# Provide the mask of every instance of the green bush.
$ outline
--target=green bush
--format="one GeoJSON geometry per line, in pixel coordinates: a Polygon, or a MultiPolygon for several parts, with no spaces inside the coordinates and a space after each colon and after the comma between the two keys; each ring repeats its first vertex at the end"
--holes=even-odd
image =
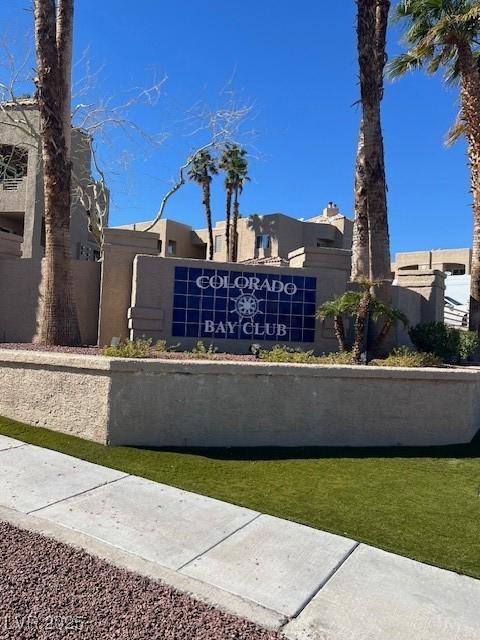
{"type": "Polygon", "coordinates": [[[409,330],[409,335],[413,344],[419,352],[424,352],[431,353],[439,357],[444,362],[456,362],[460,357],[460,331],[447,326],[440,322],[430,322],[432,323],[419,324],[409,330]]]}
{"type": "Polygon", "coordinates": [[[426,324],[420,324],[410,329],[409,334],[414,345],[418,351],[427,352],[435,354],[445,362],[457,362],[461,360],[468,360],[480,347],[480,339],[477,333],[472,331],[466,331],[447,326],[439,322],[433,322],[426,324]]]}
{"type": "Polygon", "coordinates": [[[416,351],[407,347],[400,347],[393,350],[386,358],[382,359],[372,360],[370,364],[374,366],[407,367],[433,367],[442,365],[442,359],[431,353],[416,351]]]}
{"type": "Polygon", "coordinates": [[[344,364],[346,365],[351,364],[355,364],[352,352],[344,352],[335,352],[318,356],[316,360],[318,364],[344,364]]]}
{"type": "Polygon", "coordinates": [[[217,348],[212,345],[206,347],[203,341],[198,341],[196,345],[189,353],[196,358],[201,359],[208,359],[217,352],[217,348]]]}
{"type": "Polygon", "coordinates": [[[459,331],[459,354],[461,359],[467,361],[480,347],[480,339],[478,333],[474,331],[459,331]]]}
{"type": "Polygon", "coordinates": [[[259,359],[263,361],[270,362],[301,363],[310,363],[315,360],[315,356],[313,355],[313,351],[303,351],[285,346],[275,345],[271,350],[260,350],[259,359]]]}
{"type": "Polygon", "coordinates": [[[104,356],[126,358],[148,358],[152,356],[151,340],[139,339],[132,341],[126,339],[121,341],[118,345],[106,347],[103,352],[104,356]]]}
{"type": "Polygon", "coordinates": [[[304,351],[285,346],[276,345],[270,350],[261,350],[259,356],[260,360],[268,362],[293,363],[312,364],[353,364],[352,354],[349,352],[342,352],[327,354],[320,356],[315,356],[313,351],[304,351]]]}

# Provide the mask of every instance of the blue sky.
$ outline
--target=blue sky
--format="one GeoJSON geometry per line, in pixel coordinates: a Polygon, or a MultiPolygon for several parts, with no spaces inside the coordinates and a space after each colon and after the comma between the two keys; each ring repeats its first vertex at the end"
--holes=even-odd
{"type": "MultiPolygon", "coordinates": [[[[75,58],[77,62],[88,47],[91,69],[101,71],[88,99],[96,101],[110,96],[114,104],[121,103],[133,88],[150,86],[155,78],[168,77],[156,106],[136,106],[129,115],[148,132],[168,136],[160,148],[154,149],[113,130],[108,146],[102,139],[101,151],[112,189],[112,225],[151,219],[165,191],[190,149],[205,142],[205,131],[191,134],[196,127],[189,116],[194,105],[220,106],[225,85],[234,91],[238,101],[254,105],[245,140],[251,153],[250,170],[252,181],[245,188],[241,205],[242,214],[278,212],[305,218],[318,214],[329,200],[335,200],[345,214],[353,217],[353,177],[359,115],[356,48],[355,1],[279,0],[139,0],[134,3],[123,0],[76,0],[75,58]]],[[[458,111],[458,91],[444,88],[440,77],[429,78],[417,73],[393,84],[387,81],[383,111],[392,251],[467,246],[471,244],[471,199],[464,143],[447,150],[443,140],[458,111]]],[[[5,33],[19,56],[26,32],[33,26],[28,0],[3,0],[0,9],[0,33],[5,33]]],[[[189,183],[170,202],[167,217],[204,227],[200,188],[189,183]]],[[[224,207],[223,181],[220,177],[213,185],[214,219],[222,219],[224,207]]],[[[400,32],[394,27],[389,32],[389,55],[399,51],[400,32]]],[[[75,76],[84,75],[84,64],[76,65],[75,76]]]]}

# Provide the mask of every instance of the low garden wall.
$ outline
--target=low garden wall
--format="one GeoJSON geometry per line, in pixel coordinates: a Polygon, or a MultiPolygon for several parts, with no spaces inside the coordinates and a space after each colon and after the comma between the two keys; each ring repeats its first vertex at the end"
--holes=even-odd
{"type": "Polygon", "coordinates": [[[480,371],[463,369],[402,369],[366,367],[302,365],[242,362],[131,360],[65,354],[0,350],[0,415],[111,445],[248,447],[253,446],[425,446],[470,442],[480,427],[480,371]]]}

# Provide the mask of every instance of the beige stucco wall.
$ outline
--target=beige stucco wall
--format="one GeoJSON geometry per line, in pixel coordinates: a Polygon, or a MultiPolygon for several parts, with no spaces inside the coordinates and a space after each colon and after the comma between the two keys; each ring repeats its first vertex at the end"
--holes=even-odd
{"type": "Polygon", "coordinates": [[[341,366],[295,365],[237,362],[126,360],[99,357],[0,350],[0,415],[114,445],[155,446],[242,446],[427,446],[470,442],[480,427],[480,371],[456,369],[399,369],[341,366]]]}
{"type": "MultiPolygon", "coordinates": [[[[31,342],[36,332],[36,318],[42,263],[39,259],[9,258],[0,258],[0,342],[31,342]],[[10,303],[15,300],[15,304],[10,303]]],[[[96,344],[97,340],[98,303],[99,299],[100,267],[99,263],[73,260],[72,265],[76,302],[82,342],[86,344],[96,344]]]]}
{"type": "MultiPolygon", "coordinates": [[[[0,231],[0,258],[5,256],[14,257],[21,257],[21,246],[23,238],[20,236],[13,233],[9,233],[0,231]]],[[[1,223],[1,215],[0,217],[0,225],[1,223]]]]}
{"type": "Polygon", "coordinates": [[[0,350],[0,415],[36,426],[48,427],[53,430],[106,444],[109,413],[109,392],[111,380],[107,370],[99,359],[85,356],[35,352],[0,350]]]}
{"type": "Polygon", "coordinates": [[[136,255],[140,253],[158,255],[158,234],[124,229],[105,229],[105,234],[100,291],[100,304],[98,338],[98,344],[102,346],[110,344],[112,337],[128,338],[127,311],[131,304],[133,262],[136,255]]]}
{"type": "Polygon", "coordinates": [[[397,306],[408,316],[411,325],[417,324],[417,322],[425,323],[434,322],[443,322],[444,314],[445,273],[437,270],[426,270],[415,271],[399,271],[396,276],[396,282],[399,288],[406,290],[408,294],[398,294],[397,306]],[[415,302],[414,294],[418,295],[418,301],[415,302]],[[419,312],[414,312],[417,307],[419,312]]]}

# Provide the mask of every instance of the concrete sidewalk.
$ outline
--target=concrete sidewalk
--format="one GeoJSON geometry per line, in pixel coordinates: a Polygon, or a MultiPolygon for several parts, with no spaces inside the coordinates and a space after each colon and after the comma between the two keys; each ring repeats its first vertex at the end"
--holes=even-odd
{"type": "Polygon", "coordinates": [[[290,640],[477,640],[480,636],[480,581],[403,558],[348,539],[82,461],[65,455],[0,436],[0,519],[80,547],[117,565],[163,581],[208,602],[268,627],[281,629],[290,640]]]}

